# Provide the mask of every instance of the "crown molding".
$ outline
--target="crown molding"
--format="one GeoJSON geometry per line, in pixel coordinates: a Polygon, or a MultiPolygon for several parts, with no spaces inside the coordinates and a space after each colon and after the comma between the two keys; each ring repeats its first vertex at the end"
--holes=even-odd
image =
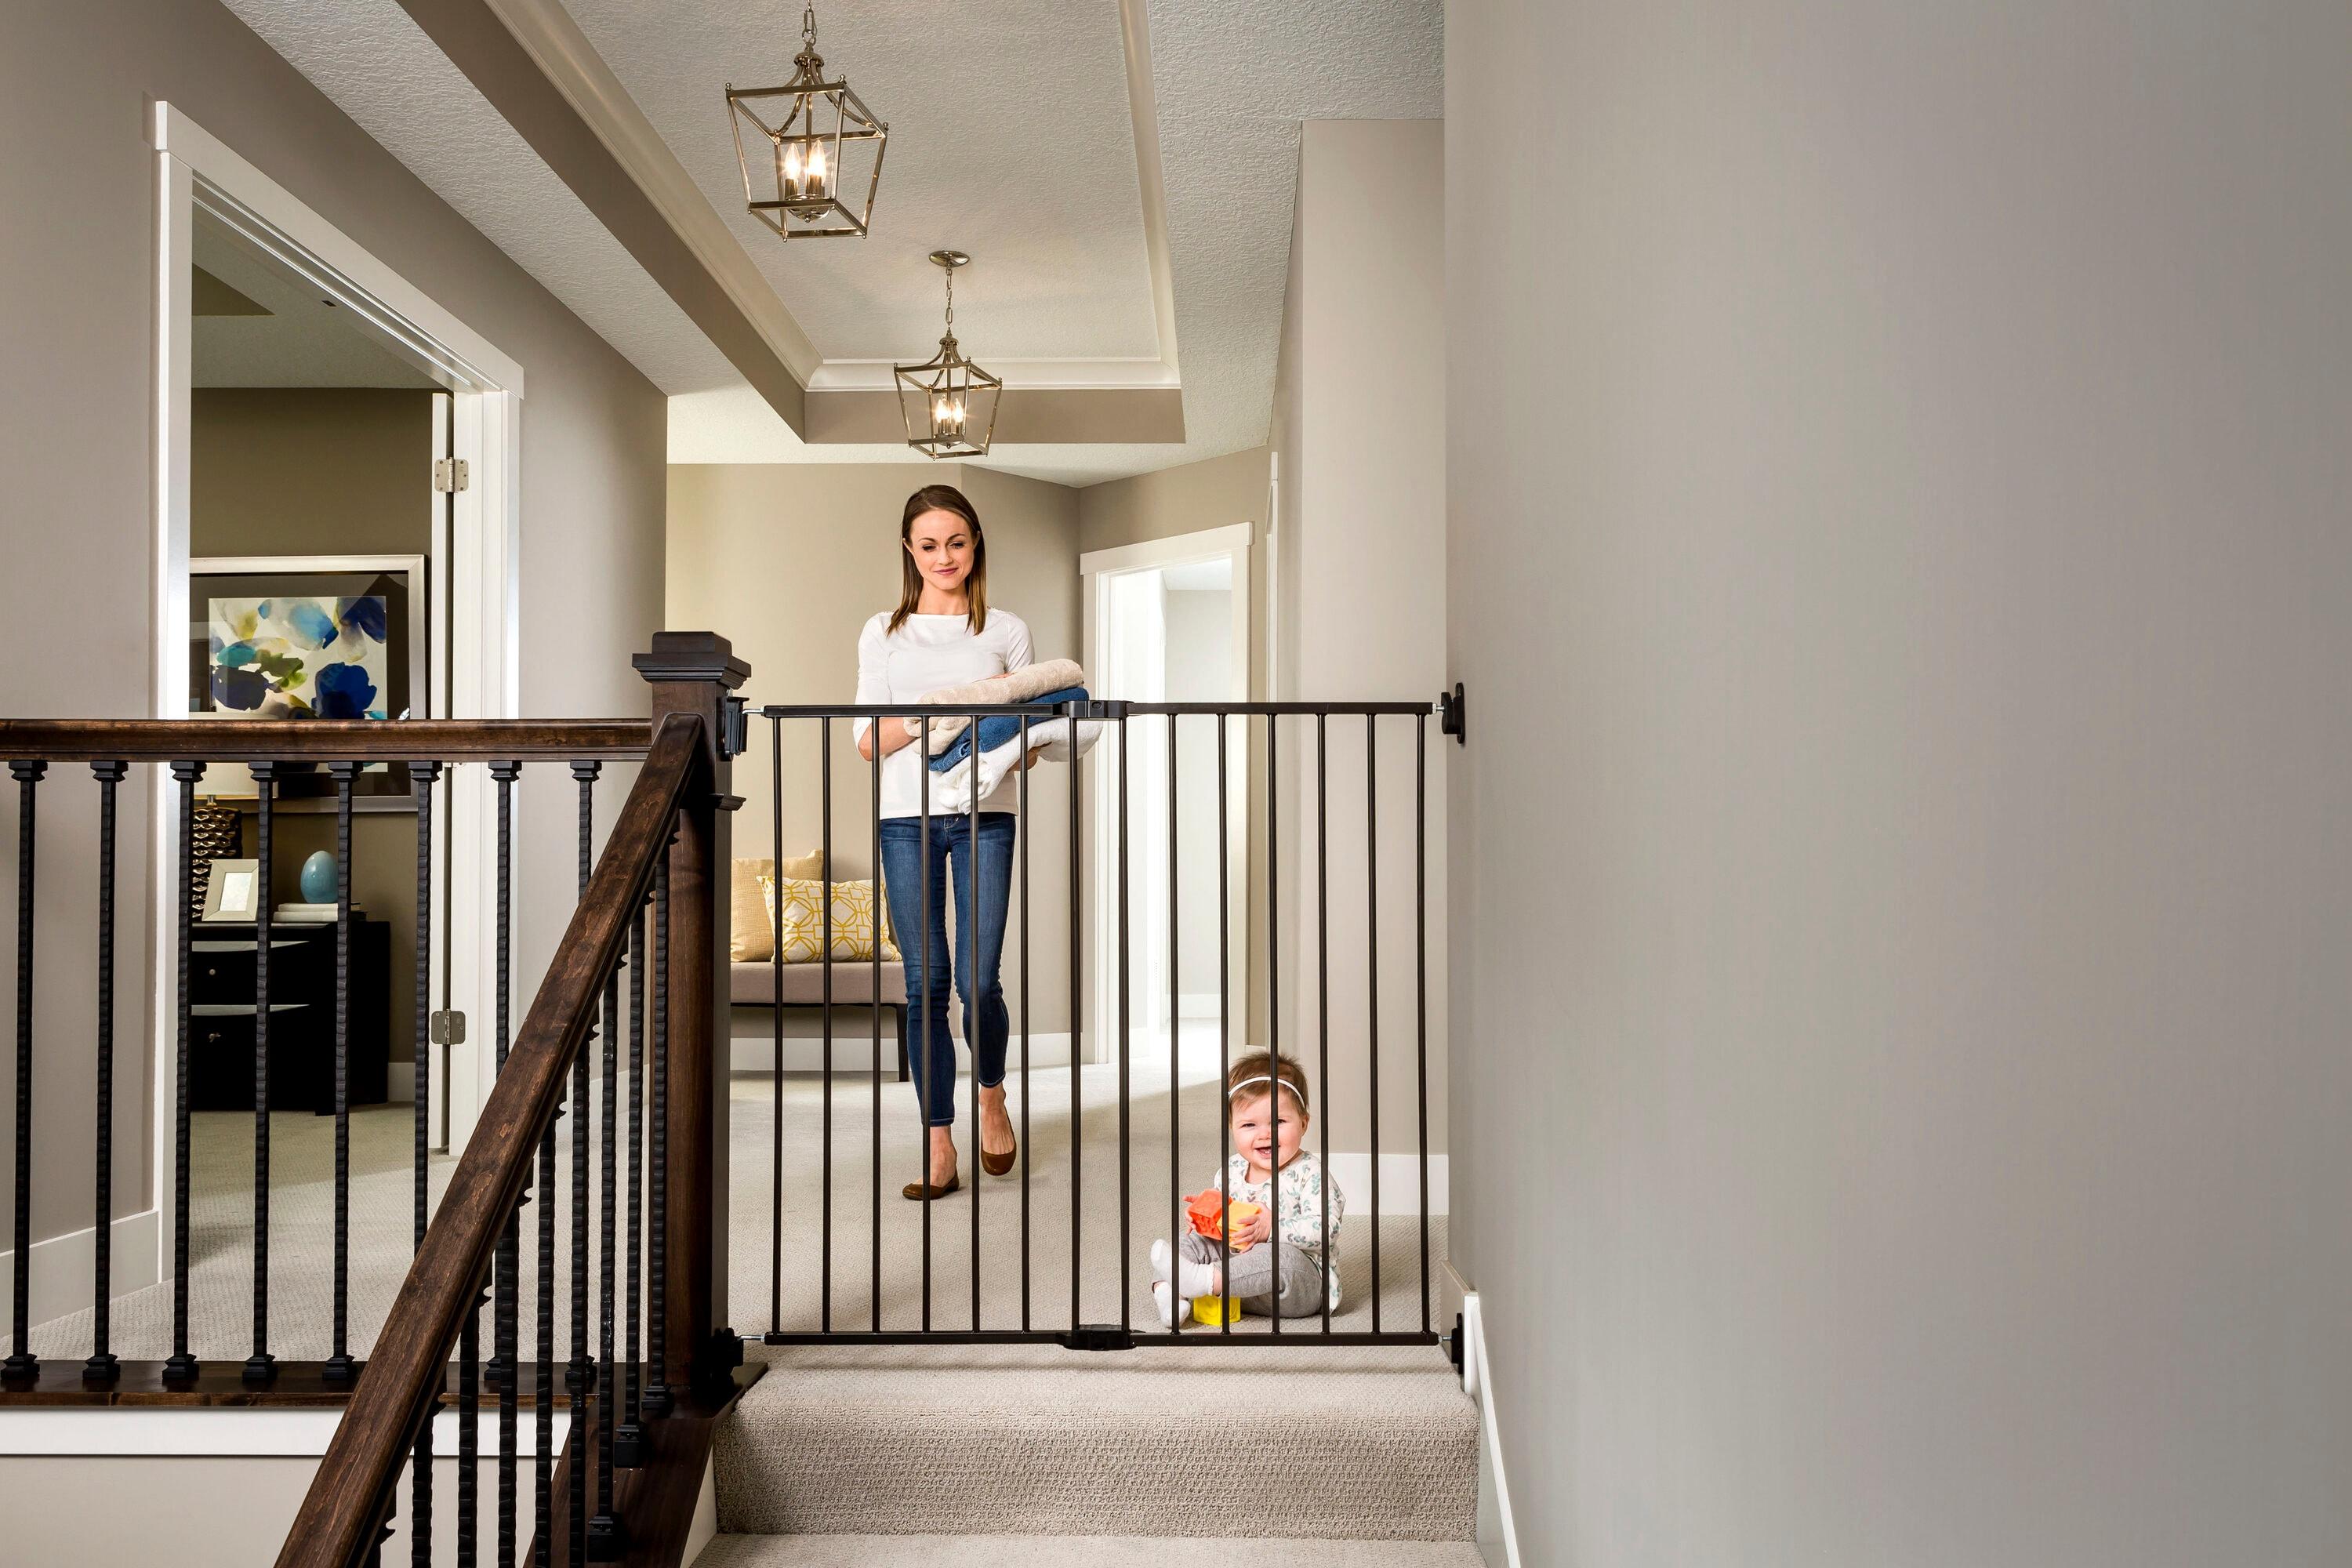
{"type": "MultiPolygon", "coordinates": [[[[1007,389],[1116,390],[1171,390],[1180,385],[1173,369],[1158,358],[1034,359],[1003,359],[989,355],[984,368],[1002,377],[1007,389]]],[[[896,392],[894,362],[887,360],[839,359],[824,361],[806,384],[808,393],[871,391],[896,392]]]]}

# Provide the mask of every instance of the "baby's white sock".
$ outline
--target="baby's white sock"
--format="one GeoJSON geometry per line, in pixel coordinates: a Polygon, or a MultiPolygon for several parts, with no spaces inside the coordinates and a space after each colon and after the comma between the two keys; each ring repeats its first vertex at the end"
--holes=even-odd
{"type": "Polygon", "coordinates": [[[1160,1322],[1163,1327],[1172,1327],[1177,1314],[1189,1315],[1192,1308],[1191,1300],[1179,1300],[1171,1309],[1169,1283],[1164,1280],[1156,1280],[1151,1287],[1160,1322]]]}
{"type": "MultiPolygon", "coordinates": [[[[1214,1293],[1214,1265],[1178,1258],[1174,1262],[1174,1282],[1181,1294],[1188,1300],[1214,1293]]],[[[1168,1241],[1163,1238],[1153,1242],[1150,1256],[1155,1277],[1164,1280],[1171,1277],[1171,1250],[1168,1241]]]]}

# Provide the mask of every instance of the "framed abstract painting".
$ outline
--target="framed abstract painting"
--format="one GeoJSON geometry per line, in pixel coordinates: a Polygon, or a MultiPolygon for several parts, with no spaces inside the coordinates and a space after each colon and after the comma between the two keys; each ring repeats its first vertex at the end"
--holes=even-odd
{"type": "MultiPolygon", "coordinates": [[[[191,718],[393,720],[421,710],[428,685],[425,556],[320,556],[300,557],[213,557],[190,561],[188,714],[191,718]]],[[[405,795],[405,768],[376,763],[354,785],[360,795],[405,795]]]]}

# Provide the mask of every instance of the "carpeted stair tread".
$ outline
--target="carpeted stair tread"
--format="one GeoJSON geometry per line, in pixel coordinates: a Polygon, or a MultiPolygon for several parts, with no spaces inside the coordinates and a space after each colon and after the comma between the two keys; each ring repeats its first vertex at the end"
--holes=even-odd
{"type": "Polygon", "coordinates": [[[1207,1563],[1245,1564],[1249,1568],[1484,1568],[1478,1549],[1465,1542],[1134,1536],[872,1535],[720,1536],[697,1559],[694,1568],[1167,1568],[1207,1563]]]}
{"type": "Polygon", "coordinates": [[[1089,1355],[1052,1347],[829,1347],[767,1352],[776,1365],[747,1393],[719,1434],[717,1471],[719,1528],[748,1535],[1003,1535],[1205,1537],[1231,1534],[1237,1521],[1264,1520],[1287,1539],[1467,1542],[1475,1530],[1476,1415],[1442,1353],[1434,1349],[1146,1349],[1089,1355]]]}

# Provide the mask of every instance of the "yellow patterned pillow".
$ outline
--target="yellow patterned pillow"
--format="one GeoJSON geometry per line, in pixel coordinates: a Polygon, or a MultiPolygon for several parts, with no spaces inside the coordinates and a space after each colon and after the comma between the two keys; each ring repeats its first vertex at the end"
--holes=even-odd
{"type": "MultiPolygon", "coordinates": [[[[830,890],[832,956],[835,962],[871,962],[875,956],[877,888],[873,880],[824,882],[814,879],[778,878],[761,873],[758,882],[771,915],[775,943],[785,963],[819,963],[824,936],[824,898],[830,890]]],[[[880,958],[887,963],[899,961],[886,914],[882,922],[880,958]]]]}

